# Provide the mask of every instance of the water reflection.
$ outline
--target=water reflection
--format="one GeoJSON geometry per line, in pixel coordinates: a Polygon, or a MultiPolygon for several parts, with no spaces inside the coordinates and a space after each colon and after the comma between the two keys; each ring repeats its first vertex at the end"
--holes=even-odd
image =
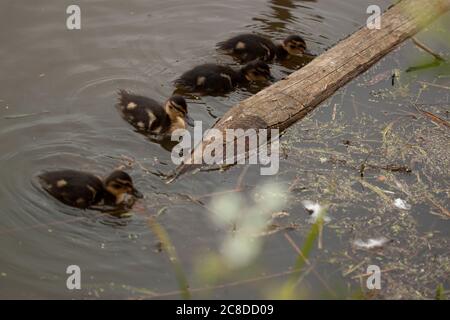
{"type": "MultiPolygon", "coordinates": [[[[262,22],[263,24],[260,30],[263,30],[269,34],[283,34],[289,29],[288,25],[295,23],[302,23],[296,16],[294,13],[295,10],[299,8],[308,9],[312,10],[312,7],[300,3],[313,3],[318,0],[302,0],[298,1],[290,0],[269,0],[269,8],[273,11],[270,13],[263,16],[265,17],[256,17],[252,19],[255,21],[262,22]]],[[[321,16],[316,14],[315,17],[324,20],[321,16]]]]}

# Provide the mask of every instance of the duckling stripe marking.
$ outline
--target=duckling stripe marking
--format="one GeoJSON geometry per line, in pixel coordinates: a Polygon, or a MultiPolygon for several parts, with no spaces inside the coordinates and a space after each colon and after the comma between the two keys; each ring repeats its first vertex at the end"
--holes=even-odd
{"type": "Polygon", "coordinates": [[[60,180],[56,182],[58,183],[56,184],[58,188],[61,188],[67,185],[67,181],[63,179],[60,180]]]}
{"type": "Polygon", "coordinates": [[[302,42],[297,41],[293,41],[294,44],[298,47],[306,49],[306,44],[302,42]]]}
{"type": "Polygon", "coordinates": [[[203,76],[199,77],[197,79],[197,86],[201,86],[204,85],[204,84],[206,80],[207,79],[203,76]]]}
{"type": "Polygon", "coordinates": [[[260,43],[262,47],[266,50],[267,53],[266,58],[269,58],[271,56],[271,52],[270,48],[265,45],[266,44],[260,43]]]}
{"type": "Polygon", "coordinates": [[[88,185],[87,184],[87,188],[92,192],[94,198],[95,198],[97,191],[92,186],[88,185]]]}
{"type": "Polygon", "coordinates": [[[148,123],[148,128],[151,128],[152,124],[155,120],[156,118],[153,112],[149,111],[147,111],[148,117],[149,118],[148,123]]]}
{"type": "Polygon", "coordinates": [[[120,179],[115,180],[125,185],[131,186],[131,183],[129,181],[120,179]]]}
{"type": "Polygon", "coordinates": [[[178,109],[181,110],[183,109],[182,106],[181,106],[178,104],[172,101],[171,103],[178,109]]]}
{"type": "Polygon", "coordinates": [[[136,108],[137,106],[137,104],[133,102],[131,102],[127,105],[127,109],[130,110],[132,110],[136,108]]]}
{"type": "Polygon", "coordinates": [[[231,77],[227,74],[221,73],[220,76],[227,79],[229,81],[230,85],[231,86],[232,86],[232,82],[231,77]]]}
{"type": "Polygon", "coordinates": [[[245,43],[240,41],[240,42],[237,43],[235,48],[239,50],[245,49],[246,47],[245,43]]]}
{"type": "Polygon", "coordinates": [[[145,126],[144,122],[141,121],[137,123],[137,126],[142,129],[146,127],[145,126]]]}

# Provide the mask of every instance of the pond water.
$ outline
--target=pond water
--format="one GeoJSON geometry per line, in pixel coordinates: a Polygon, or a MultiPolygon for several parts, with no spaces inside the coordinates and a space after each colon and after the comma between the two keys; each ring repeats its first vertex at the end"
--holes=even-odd
{"type": "MultiPolygon", "coordinates": [[[[204,172],[184,177],[168,186],[160,177],[150,174],[147,169],[168,172],[174,169],[168,152],[132,130],[120,117],[114,107],[117,89],[124,88],[163,101],[173,92],[172,80],[192,66],[205,62],[236,63],[215,51],[216,43],[238,33],[257,32],[279,41],[289,34],[300,34],[306,39],[311,51],[319,54],[365,24],[368,0],[256,0],[248,1],[182,0],[80,1],[82,30],[67,31],[65,23],[68,1],[39,0],[33,6],[25,1],[4,0],[0,5],[0,233],[0,298],[179,298],[180,294],[170,259],[158,249],[158,240],[148,226],[148,217],[164,210],[157,219],[170,236],[195,297],[218,298],[264,298],[285,278],[295,261],[296,253],[285,234],[300,247],[309,231],[308,216],[300,201],[311,200],[329,203],[331,220],[323,229],[322,249],[315,249],[310,259],[312,265],[299,286],[304,298],[349,297],[360,289],[360,278],[369,264],[376,264],[387,273],[377,297],[400,298],[432,297],[439,283],[449,288],[449,222],[444,218],[449,206],[449,131],[413,109],[412,102],[448,121],[450,85],[449,77],[431,72],[404,74],[405,70],[416,62],[430,57],[408,42],[321,105],[315,112],[289,129],[282,139],[283,158],[280,163],[280,173],[272,177],[261,177],[257,166],[237,166],[224,172],[204,172]],[[205,206],[214,198],[210,193],[234,189],[239,182],[249,194],[255,186],[273,181],[291,192],[290,202],[283,210],[290,215],[275,224],[280,230],[264,237],[264,246],[256,266],[250,271],[223,279],[215,290],[202,290],[206,286],[194,276],[204,254],[218,252],[223,237],[231,231],[214,225],[205,206]],[[119,165],[127,165],[136,185],[146,196],[130,217],[120,219],[89,211],[81,212],[58,203],[45,194],[36,183],[35,175],[43,170],[66,168],[85,170],[105,175],[119,165]],[[385,250],[375,252],[354,249],[352,240],[383,235],[393,240],[385,250]],[[77,264],[82,270],[82,290],[69,291],[66,286],[66,267],[77,264]],[[400,197],[413,207],[409,210],[400,210],[388,202],[400,197]],[[409,166],[413,172],[394,172],[380,168],[387,165],[409,166]],[[370,164],[362,180],[358,169],[367,157],[370,164]],[[390,76],[396,68],[401,76],[393,88],[390,76]],[[200,197],[205,207],[191,200],[200,197]]],[[[209,127],[233,105],[253,94],[245,90],[238,90],[225,97],[204,97],[188,100],[190,116],[209,127]]],[[[273,64],[273,74],[279,79],[307,62],[303,59],[295,59],[284,65],[273,64]]],[[[445,52],[445,40],[420,34],[428,45],[445,52]]],[[[450,26],[443,17],[437,29],[443,34],[450,26]]],[[[385,10],[391,2],[379,0],[379,5],[385,10]]]]}

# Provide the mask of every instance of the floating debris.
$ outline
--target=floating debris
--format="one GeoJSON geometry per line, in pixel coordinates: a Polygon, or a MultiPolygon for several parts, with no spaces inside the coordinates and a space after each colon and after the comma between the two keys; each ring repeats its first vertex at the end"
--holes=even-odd
{"type": "Polygon", "coordinates": [[[417,107],[417,105],[415,106],[417,110],[418,111],[424,116],[430,119],[430,120],[438,125],[448,128],[450,128],[450,123],[444,119],[432,113],[421,109],[417,107]]]}
{"type": "Polygon", "coordinates": [[[369,80],[364,84],[367,86],[373,86],[383,81],[397,77],[399,72],[397,71],[399,70],[387,70],[383,72],[376,75],[369,80]]]}
{"type": "Polygon", "coordinates": [[[326,207],[321,205],[317,202],[313,202],[309,200],[304,200],[306,201],[302,201],[302,203],[305,208],[310,215],[310,217],[308,221],[309,223],[313,224],[317,222],[319,218],[322,218],[325,223],[332,221],[329,217],[324,214],[325,213],[327,208],[326,207]]]}
{"type": "Polygon", "coordinates": [[[366,241],[359,239],[355,240],[353,243],[354,246],[360,249],[365,249],[370,250],[375,249],[379,249],[383,247],[390,242],[391,242],[391,240],[385,237],[378,237],[380,238],[375,238],[369,239],[366,241]]]}
{"type": "Polygon", "coordinates": [[[405,200],[398,198],[396,200],[395,198],[394,205],[398,208],[404,210],[409,210],[411,209],[411,205],[406,202],[405,200]]]}
{"type": "Polygon", "coordinates": [[[281,211],[280,212],[276,212],[272,214],[272,219],[283,218],[288,217],[291,215],[287,212],[281,211]]]}

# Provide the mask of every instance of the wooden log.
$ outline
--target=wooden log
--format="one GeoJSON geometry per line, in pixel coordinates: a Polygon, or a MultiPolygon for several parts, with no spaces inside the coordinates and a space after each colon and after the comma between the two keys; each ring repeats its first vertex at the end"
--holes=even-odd
{"type": "MultiPolygon", "coordinates": [[[[246,128],[250,128],[252,122],[256,123],[255,128],[276,128],[282,131],[301,119],[340,88],[360,74],[365,71],[407,39],[413,36],[432,21],[450,9],[450,0],[403,0],[390,8],[381,17],[381,29],[370,29],[365,26],[318,57],[306,66],[231,108],[213,127],[223,132],[229,128],[238,128],[244,123],[246,128]]],[[[195,168],[192,157],[176,169],[174,178],[195,168]]],[[[204,146],[209,142],[203,142],[197,149],[204,146]]]]}

